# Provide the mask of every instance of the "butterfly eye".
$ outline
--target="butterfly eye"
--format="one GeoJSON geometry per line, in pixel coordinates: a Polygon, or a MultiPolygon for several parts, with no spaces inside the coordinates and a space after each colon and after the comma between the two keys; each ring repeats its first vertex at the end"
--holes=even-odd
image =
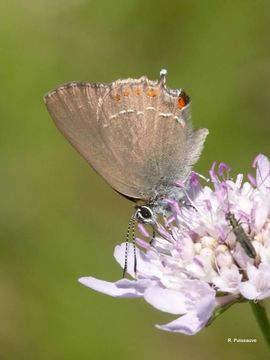
{"type": "Polygon", "coordinates": [[[138,207],[136,212],[135,215],[136,220],[141,223],[146,224],[152,224],[156,221],[154,221],[154,216],[153,212],[151,208],[147,206],[140,206],[142,207],[138,207]]]}

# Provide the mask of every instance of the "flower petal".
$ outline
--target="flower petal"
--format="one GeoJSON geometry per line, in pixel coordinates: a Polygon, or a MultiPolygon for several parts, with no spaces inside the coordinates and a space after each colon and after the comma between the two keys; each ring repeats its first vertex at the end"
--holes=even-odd
{"type": "MultiPolygon", "coordinates": [[[[138,276],[151,277],[158,277],[162,275],[161,270],[162,266],[158,255],[154,249],[149,249],[147,254],[137,248],[135,248],[136,253],[137,273],[138,276]]],[[[133,244],[128,243],[127,262],[127,273],[131,275],[134,278],[136,278],[136,274],[134,272],[134,249],[133,244]]],[[[126,255],[126,243],[122,243],[122,244],[115,247],[114,254],[115,259],[119,263],[122,268],[124,268],[126,255]]]]}
{"type": "Polygon", "coordinates": [[[270,163],[268,159],[265,155],[261,154],[259,154],[254,161],[253,166],[257,166],[256,177],[257,187],[261,189],[269,189],[270,187],[270,163]]]}
{"type": "Polygon", "coordinates": [[[239,290],[242,296],[246,298],[247,299],[252,300],[257,299],[258,294],[259,295],[254,285],[247,281],[242,283],[239,286],[239,290]]]}
{"type": "Polygon", "coordinates": [[[109,282],[97,279],[93,277],[81,277],[79,280],[80,283],[94,290],[101,292],[101,293],[115,297],[128,297],[126,298],[134,297],[138,297],[142,296],[142,289],[140,289],[139,283],[133,280],[122,279],[116,282],[109,282]]]}
{"type": "Polygon", "coordinates": [[[145,300],[154,307],[161,311],[173,314],[184,314],[187,310],[186,297],[178,291],[170,289],[163,288],[158,286],[148,288],[145,292],[144,295],[145,300]]]}
{"type": "Polygon", "coordinates": [[[156,325],[156,327],[162,330],[172,332],[181,333],[187,335],[194,335],[199,332],[202,328],[204,328],[211,316],[213,311],[209,314],[209,316],[202,318],[200,318],[196,312],[190,312],[171,322],[163,325],[156,325]]]}
{"type": "Polygon", "coordinates": [[[157,328],[166,331],[180,333],[187,335],[194,335],[204,327],[205,323],[201,322],[198,317],[195,311],[191,313],[186,314],[175,320],[169,323],[162,325],[156,325],[157,328]]]}

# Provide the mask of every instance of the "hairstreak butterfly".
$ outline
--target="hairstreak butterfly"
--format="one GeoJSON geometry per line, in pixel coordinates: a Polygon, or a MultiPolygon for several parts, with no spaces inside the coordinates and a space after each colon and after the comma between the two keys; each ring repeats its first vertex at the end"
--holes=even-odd
{"type": "Polygon", "coordinates": [[[187,94],[182,90],[174,90],[167,88],[166,83],[167,70],[161,70],[159,79],[153,81],[144,76],[138,79],[129,78],[117,80],[110,84],[73,82],[63,85],[48,93],[45,97],[46,106],[57,127],[76,149],[107,182],[114,189],[122,195],[135,202],[136,208],[135,217],[139,222],[153,224],[156,214],[160,212],[164,198],[169,197],[178,199],[183,195],[176,182],[186,183],[189,177],[192,166],[198,159],[201,153],[208,130],[204,129],[193,131],[191,123],[190,106],[190,100],[187,94]]]}

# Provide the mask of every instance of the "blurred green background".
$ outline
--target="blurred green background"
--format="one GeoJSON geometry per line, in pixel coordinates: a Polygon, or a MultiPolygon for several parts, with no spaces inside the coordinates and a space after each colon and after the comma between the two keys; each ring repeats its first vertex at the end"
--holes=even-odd
{"type": "Polygon", "coordinates": [[[0,2],[0,114],[1,118],[0,147],[1,240],[0,245],[0,359],[41,359],[130,359],[232,359],[268,359],[267,350],[248,304],[236,305],[210,326],[194,337],[162,332],[154,328],[154,324],[167,322],[175,317],[157,311],[141,300],[114,299],[87,289],[76,281],[81,276],[91,275],[110,280],[121,278],[121,270],[112,258],[113,247],[124,239],[133,204],[114,192],[73,149],[55,127],[43,104],[43,94],[62,83],[74,80],[110,82],[118,78],[146,76],[156,80],[161,68],[168,68],[168,87],[183,87],[193,99],[193,122],[195,127],[208,127],[210,132],[205,149],[196,169],[206,175],[213,160],[229,162],[236,172],[250,171],[250,164],[257,153],[262,152],[270,156],[270,1],[213,1],[151,1],[29,0],[25,1],[11,0],[0,2]],[[257,338],[257,344],[227,344],[227,337],[257,338]]]}

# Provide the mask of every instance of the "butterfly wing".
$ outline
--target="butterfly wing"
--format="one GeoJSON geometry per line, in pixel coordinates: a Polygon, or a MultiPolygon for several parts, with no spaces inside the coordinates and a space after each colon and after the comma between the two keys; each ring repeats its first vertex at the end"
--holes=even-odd
{"type": "Polygon", "coordinates": [[[131,79],[119,80],[109,85],[82,83],[72,83],[62,86],[51,92],[45,98],[46,105],[57,126],[63,134],[100,175],[118,192],[132,199],[143,199],[148,200],[177,180],[185,181],[190,173],[191,167],[197,160],[201,152],[208,131],[204,129],[192,132],[188,103],[178,102],[182,94],[178,91],[168,90],[162,81],[152,81],[143,76],[139,79],[131,79]]]}

